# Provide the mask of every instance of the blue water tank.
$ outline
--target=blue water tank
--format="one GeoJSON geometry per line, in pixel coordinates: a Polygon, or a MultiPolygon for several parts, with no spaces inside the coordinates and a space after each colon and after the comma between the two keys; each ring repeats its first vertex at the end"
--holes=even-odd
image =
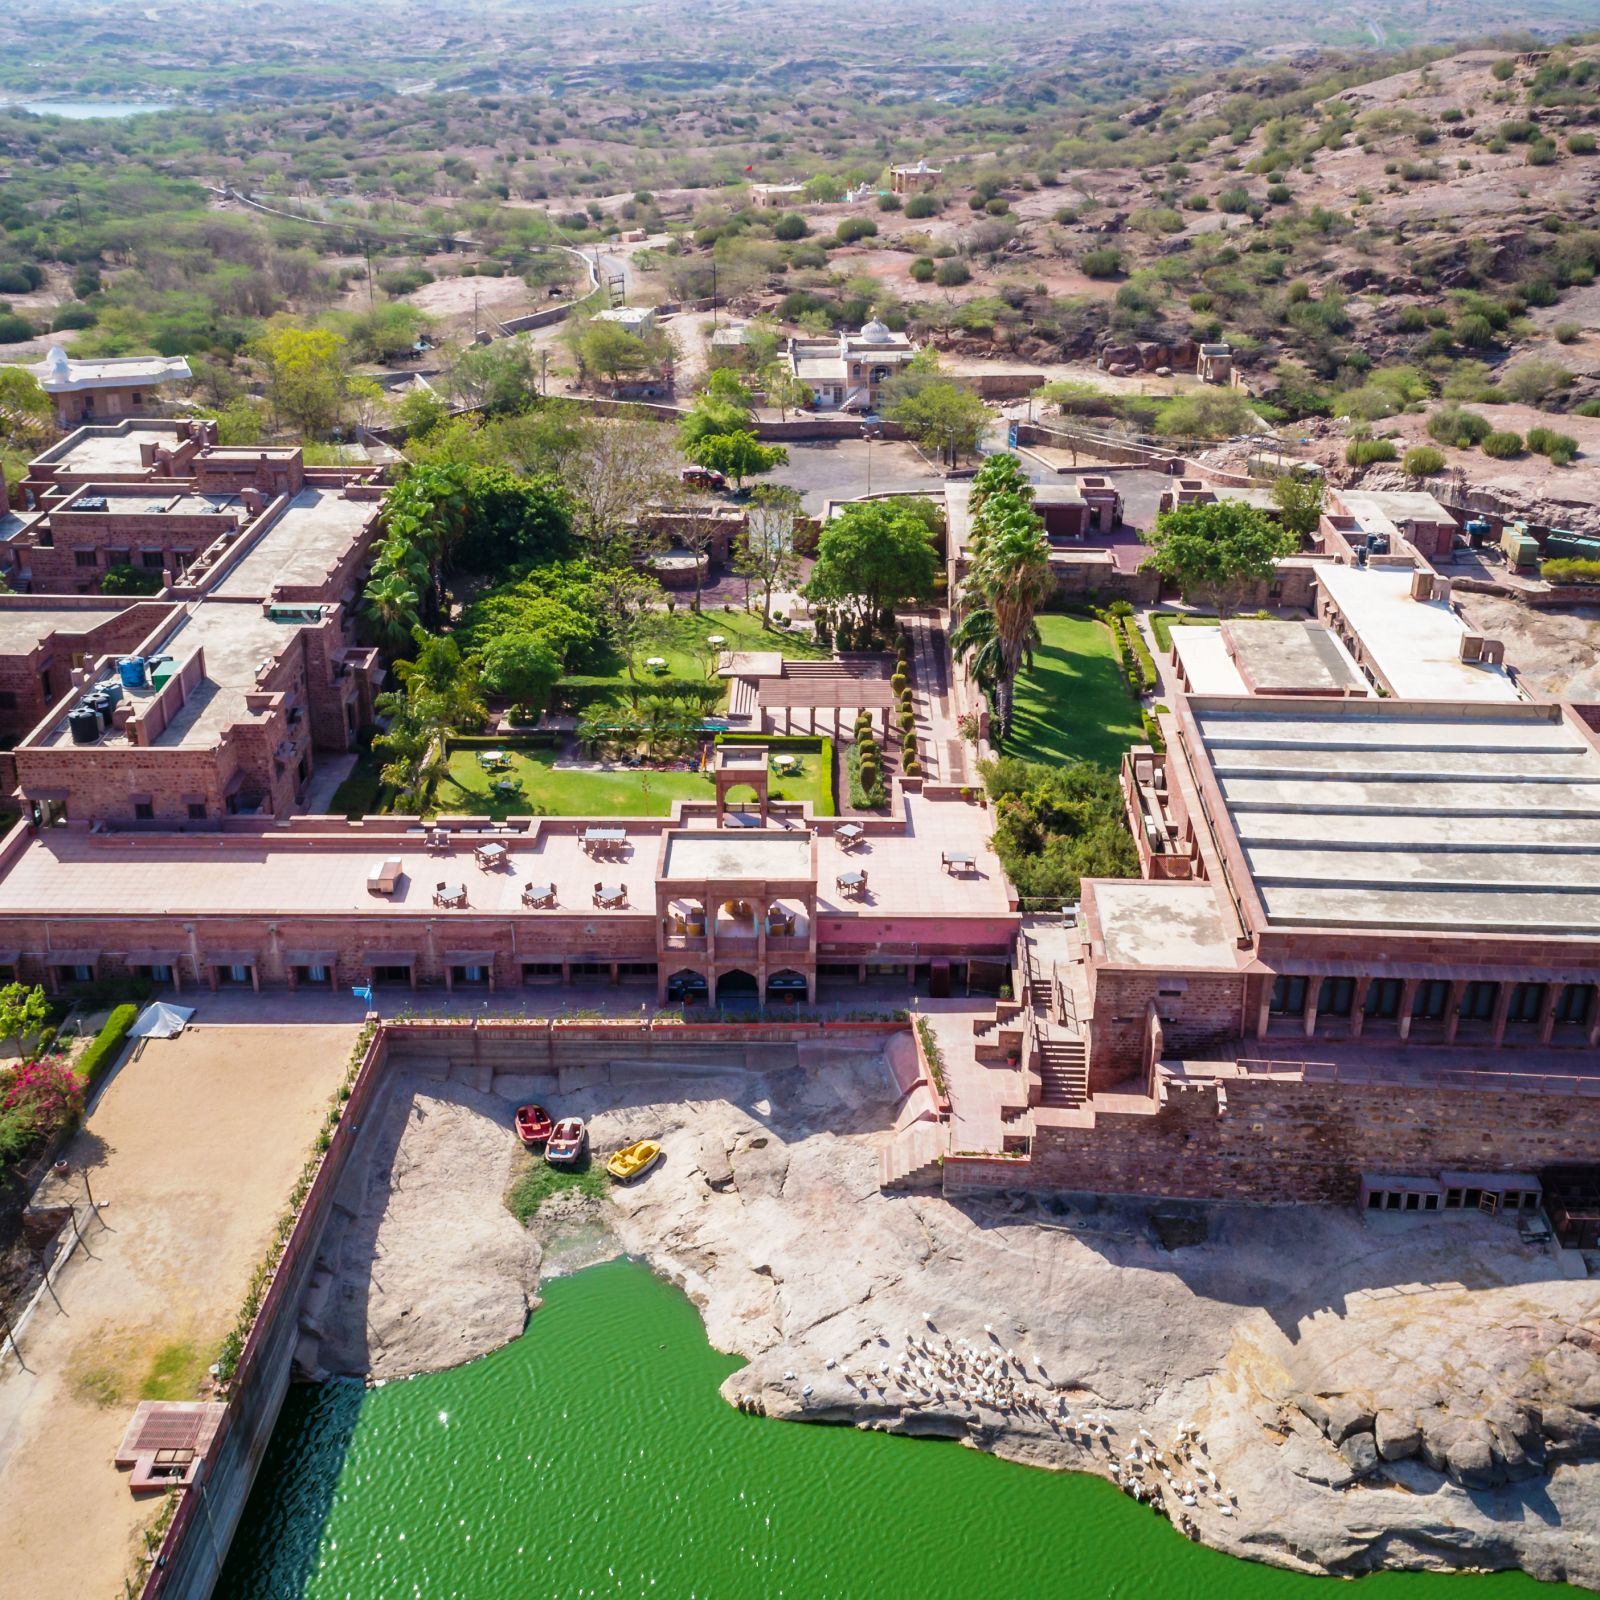
{"type": "Polygon", "coordinates": [[[121,684],[131,689],[143,687],[146,681],[146,663],[143,657],[126,657],[119,662],[118,669],[121,684]]]}

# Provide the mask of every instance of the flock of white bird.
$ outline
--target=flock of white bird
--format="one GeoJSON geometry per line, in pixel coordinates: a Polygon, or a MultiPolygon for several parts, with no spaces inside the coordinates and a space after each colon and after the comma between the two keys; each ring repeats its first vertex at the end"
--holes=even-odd
{"type": "MultiPolygon", "coordinates": [[[[962,1407],[978,1418],[984,1410],[1036,1418],[1054,1431],[1105,1449],[1111,1480],[1132,1497],[1173,1518],[1188,1534],[1197,1531],[1187,1509],[1211,1505],[1225,1518],[1234,1516],[1238,1501],[1204,1459],[1206,1444],[1195,1422],[1184,1422],[1164,1446],[1142,1425],[1125,1450],[1118,1450],[1116,1426],[1105,1414],[1082,1412],[1074,1416],[1065,1396],[1057,1391],[1041,1358],[1002,1347],[993,1325],[985,1324],[982,1342],[940,1333],[931,1313],[924,1313],[925,1332],[907,1331],[898,1358],[878,1360],[875,1369],[844,1370],[842,1379],[863,1398],[874,1392],[881,1401],[894,1392],[906,1406],[962,1407]]],[[[740,1410],[763,1410],[757,1397],[739,1394],[735,1401],[740,1410]]],[[[814,1397],[815,1385],[805,1384],[800,1391],[803,1404],[814,1397]]],[[[785,1372],[785,1382],[798,1382],[796,1372],[785,1372]]],[[[826,1368],[837,1369],[838,1361],[829,1357],[826,1368]]]]}

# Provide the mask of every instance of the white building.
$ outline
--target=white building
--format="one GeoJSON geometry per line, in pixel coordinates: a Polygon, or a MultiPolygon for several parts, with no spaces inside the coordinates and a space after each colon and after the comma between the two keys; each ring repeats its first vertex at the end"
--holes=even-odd
{"type": "Polygon", "coordinates": [[[65,428],[126,417],[148,415],[155,409],[160,387],[170,382],[187,380],[193,375],[185,358],[156,356],[77,361],[69,358],[64,348],[54,345],[44,360],[27,368],[55,403],[59,423],[65,428]]]}
{"type": "Polygon", "coordinates": [[[844,409],[855,412],[869,412],[877,409],[881,386],[910,362],[919,348],[903,333],[896,333],[874,317],[855,335],[844,333],[828,338],[790,338],[786,354],[792,373],[812,390],[818,410],[844,409]]]}

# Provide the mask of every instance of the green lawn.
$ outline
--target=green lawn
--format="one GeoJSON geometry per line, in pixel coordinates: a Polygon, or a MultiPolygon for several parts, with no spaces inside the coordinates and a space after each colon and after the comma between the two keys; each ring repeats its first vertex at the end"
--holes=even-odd
{"type": "Polygon", "coordinates": [[[1114,769],[1128,747],[1144,739],[1138,706],[1130,694],[1110,629],[1092,619],[1043,613],[1037,618],[1043,645],[1036,653],[1033,670],[1020,676],[1016,686],[1012,733],[1004,753],[1056,765],[1076,758],[1114,769]]]}
{"type": "MultiPolygon", "coordinates": [[[[433,811],[495,816],[537,814],[583,816],[666,816],[677,799],[714,800],[715,792],[710,776],[688,771],[593,770],[555,767],[558,752],[552,748],[509,749],[510,767],[491,774],[482,771],[476,748],[451,751],[448,776],[435,793],[433,811]],[[516,783],[518,791],[508,796],[493,793],[492,782],[506,780],[516,783]]],[[[821,798],[829,782],[818,755],[802,751],[800,776],[780,780],[774,772],[770,792],[772,798],[812,802],[815,814],[827,814],[821,798]]]]}
{"type": "MultiPolygon", "coordinates": [[[[663,617],[662,638],[643,652],[637,666],[639,683],[648,684],[652,675],[645,670],[642,659],[657,655],[668,661],[667,671],[660,676],[697,679],[704,677],[706,661],[704,643],[708,636],[721,635],[727,642],[723,649],[778,652],[793,659],[827,658],[832,652],[816,644],[808,634],[764,626],[761,618],[738,607],[732,612],[709,607],[698,614],[682,609],[663,617]]],[[[615,675],[619,681],[627,681],[626,669],[619,666],[615,675]]]]}

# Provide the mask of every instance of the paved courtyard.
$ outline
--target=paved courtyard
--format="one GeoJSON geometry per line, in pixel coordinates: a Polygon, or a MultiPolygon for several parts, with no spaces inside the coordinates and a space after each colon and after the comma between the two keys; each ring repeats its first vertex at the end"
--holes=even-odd
{"type": "MultiPolygon", "coordinates": [[[[190,1399],[230,1325],[342,1074],[358,1032],[353,1002],[339,1027],[220,1027],[211,1018],[173,1041],[147,1041],[117,1069],[67,1153],[75,1169],[87,1167],[104,1222],[84,1221],[86,1248],[68,1262],[55,1285],[56,1303],[46,1291],[18,1333],[26,1370],[9,1353],[0,1368],[0,1600],[69,1600],[120,1594],[144,1531],[162,1509],[160,1496],[134,1497],[111,1459],[140,1395],[190,1399]]],[[[49,1178],[39,1197],[41,1204],[76,1202],[85,1218],[83,1178],[75,1170],[64,1179],[49,1178]]]]}

